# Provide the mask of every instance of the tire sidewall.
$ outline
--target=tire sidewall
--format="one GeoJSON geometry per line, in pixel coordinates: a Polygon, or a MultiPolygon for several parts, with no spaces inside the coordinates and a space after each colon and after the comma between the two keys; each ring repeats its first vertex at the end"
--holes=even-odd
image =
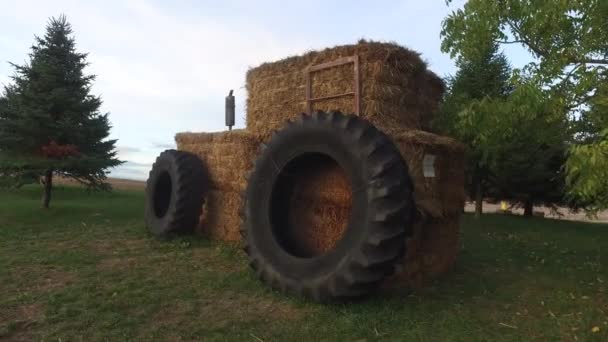
{"type": "Polygon", "coordinates": [[[247,202],[246,216],[253,219],[247,221],[249,245],[255,247],[266,263],[273,266],[277,272],[294,282],[304,279],[315,281],[323,279],[340,270],[343,265],[347,265],[354,245],[359,245],[366,239],[367,230],[356,225],[366,225],[371,215],[367,192],[365,191],[368,179],[366,158],[362,156],[358,148],[352,147],[359,142],[345,130],[338,130],[329,125],[308,127],[304,125],[290,131],[290,134],[278,135],[278,139],[274,139],[268,147],[272,152],[266,154],[260,159],[252,177],[258,181],[249,183],[247,198],[256,200],[247,202]],[[335,160],[350,179],[352,198],[351,214],[345,232],[335,248],[323,254],[310,258],[302,258],[292,255],[283,248],[274,235],[270,215],[251,215],[255,213],[270,213],[273,191],[282,169],[297,157],[307,153],[321,153],[335,160]]]}
{"type": "Polygon", "coordinates": [[[171,224],[176,208],[176,200],[178,184],[178,174],[176,167],[175,160],[171,154],[165,152],[158,157],[154,165],[148,180],[146,191],[146,199],[145,214],[147,226],[151,233],[158,236],[162,236],[171,233],[174,228],[171,224]],[[169,204],[165,214],[161,217],[157,216],[154,203],[158,187],[159,179],[164,173],[168,174],[171,184],[171,188],[169,204]]]}

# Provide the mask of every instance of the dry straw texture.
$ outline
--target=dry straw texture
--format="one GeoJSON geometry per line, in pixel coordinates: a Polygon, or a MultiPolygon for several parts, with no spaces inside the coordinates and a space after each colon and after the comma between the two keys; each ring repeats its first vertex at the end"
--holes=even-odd
{"type": "MultiPolygon", "coordinates": [[[[464,150],[461,144],[452,139],[420,131],[405,131],[392,137],[408,166],[414,185],[414,195],[419,214],[412,238],[407,239],[408,253],[402,261],[397,274],[388,281],[387,286],[421,286],[429,279],[442,273],[452,265],[458,252],[458,223],[464,202],[464,150]],[[429,154],[435,155],[435,177],[429,178],[423,175],[423,157],[429,154]]],[[[213,239],[238,243],[241,238],[239,232],[241,221],[239,211],[243,204],[240,194],[246,187],[246,176],[251,170],[253,160],[257,153],[258,141],[244,130],[218,133],[179,133],[176,138],[179,149],[195,153],[204,161],[209,169],[213,188],[207,195],[199,230],[213,239]]],[[[334,163],[315,163],[298,172],[291,204],[291,231],[287,234],[298,243],[299,248],[311,254],[317,254],[331,249],[341,238],[350,216],[351,204],[350,182],[346,174],[334,163]]]]}
{"type": "Polygon", "coordinates": [[[241,191],[245,189],[246,185],[246,176],[252,166],[253,161],[257,153],[259,142],[245,130],[234,130],[229,132],[199,133],[178,133],[175,138],[179,150],[190,152],[198,156],[208,168],[211,180],[211,185],[213,189],[225,191],[241,191]]]}
{"type": "Polygon", "coordinates": [[[200,231],[212,239],[233,242],[239,242],[241,237],[239,233],[239,229],[241,222],[239,212],[243,204],[240,194],[246,189],[246,177],[251,169],[260,143],[245,130],[234,130],[227,132],[201,133],[178,133],[175,138],[179,150],[195,153],[204,163],[209,173],[211,188],[206,197],[201,218],[200,231]]]}
{"type": "MultiPolygon", "coordinates": [[[[407,163],[414,185],[414,196],[419,215],[413,230],[413,236],[404,241],[408,248],[407,254],[400,262],[397,273],[387,281],[387,285],[415,287],[421,286],[429,280],[447,271],[455,262],[458,251],[459,220],[464,204],[464,150],[462,145],[455,140],[420,131],[408,131],[392,137],[407,163]],[[424,155],[435,155],[435,177],[425,177],[423,171],[424,155]]],[[[330,250],[341,238],[349,220],[351,209],[351,191],[348,177],[336,163],[307,168],[293,177],[299,179],[293,193],[291,208],[290,240],[298,242],[298,249],[314,254],[330,250]]]]}
{"type": "MultiPolygon", "coordinates": [[[[267,139],[273,131],[282,127],[286,120],[294,118],[306,110],[306,92],[305,71],[308,67],[335,60],[342,57],[357,55],[360,59],[361,115],[386,133],[400,132],[406,128],[428,130],[432,115],[438,108],[439,101],[444,91],[443,81],[428,69],[417,53],[395,44],[360,41],[358,44],[335,47],[285,59],[272,63],[267,63],[250,70],[247,75],[247,129],[256,136],[267,139]]],[[[352,63],[341,66],[312,73],[312,97],[320,97],[353,91],[354,75],[352,63]]],[[[354,98],[344,97],[315,103],[313,110],[337,110],[347,113],[354,113],[354,98]]]]}
{"type": "Polygon", "coordinates": [[[223,191],[213,190],[207,193],[199,227],[199,232],[210,237],[211,239],[236,243],[240,242],[241,238],[239,231],[241,220],[239,213],[243,203],[240,193],[235,191],[223,191]]]}
{"type": "Polygon", "coordinates": [[[300,251],[309,255],[315,255],[331,250],[343,235],[348,223],[351,209],[352,196],[349,178],[341,168],[334,162],[327,163],[317,163],[294,175],[297,179],[291,196],[290,211],[290,226],[286,228],[291,240],[296,242],[300,251]]]}
{"type": "MultiPolygon", "coordinates": [[[[414,195],[419,214],[412,237],[403,242],[408,246],[407,254],[400,263],[397,274],[387,281],[388,286],[420,286],[428,279],[445,272],[454,263],[458,250],[459,219],[464,205],[464,147],[452,139],[421,131],[427,130],[433,113],[437,110],[444,88],[443,82],[427,69],[419,54],[394,44],[361,41],[357,44],[336,47],[261,65],[247,73],[247,129],[216,133],[180,133],[176,135],[177,148],[197,154],[208,167],[212,184],[201,218],[201,230],[212,238],[232,242],[240,241],[239,229],[241,222],[239,211],[243,204],[240,194],[246,187],[246,175],[250,172],[260,142],[266,140],[289,119],[293,119],[306,110],[305,93],[305,71],[308,67],[340,58],[356,55],[360,58],[361,93],[361,115],[392,138],[407,163],[414,185],[414,195]],[[424,177],[423,164],[425,155],[435,155],[434,177],[424,177]]],[[[291,198],[290,209],[291,231],[287,234],[311,255],[330,250],[341,237],[350,217],[351,196],[349,179],[336,164],[312,165],[298,174],[298,181],[291,198]]],[[[319,97],[353,91],[353,65],[345,65],[314,73],[312,79],[313,97],[319,97]]],[[[340,98],[316,103],[313,110],[337,110],[347,113],[353,112],[354,104],[353,98],[340,98]]]]}
{"type": "Polygon", "coordinates": [[[460,215],[440,218],[428,218],[418,221],[414,226],[413,236],[405,241],[407,248],[406,256],[398,263],[395,274],[385,281],[385,288],[400,288],[404,287],[413,288],[423,287],[429,280],[441,275],[450,269],[455,263],[459,250],[459,235],[460,215]]]}
{"type": "Polygon", "coordinates": [[[453,139],[426,132],[413,130],[394,135],[393,139],[400,151],[409,168],[409,172],[414,184],[414,194],[418,210],[424,217],[447,217],[458,215],[462,212],[465,200],[464,185],[464,148],[462,144],[453,139]],[[425,155],[435,156],[434,168],[436,177],[425,177],[423,164],[425,155]]]}

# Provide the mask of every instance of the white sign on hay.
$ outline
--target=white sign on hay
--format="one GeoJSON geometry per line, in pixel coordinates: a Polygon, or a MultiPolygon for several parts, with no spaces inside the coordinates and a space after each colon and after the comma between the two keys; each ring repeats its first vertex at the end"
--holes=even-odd
{"type": "Polygon", "coordinates": [[[427,154],[425,154],[423,160],[423,174],[425,178],[432,178],[436,177],[435,167],[435,163],[436,157],[435,155],[427,154]]]}

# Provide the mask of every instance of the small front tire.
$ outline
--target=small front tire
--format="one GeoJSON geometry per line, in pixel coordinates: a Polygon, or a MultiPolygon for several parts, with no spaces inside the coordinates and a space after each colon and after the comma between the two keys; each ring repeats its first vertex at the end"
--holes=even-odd
{"type": "Polygon", "coordinates": [[[208,178],[206,170],[201,160],[193,154],[181,151],[171,150],[166,150],[159,155],[154,164],[147,180],[146,189],[145,222],[150,233],[158,237],[166,237],[175,233],[185,233],[192,232],[197,225],[201,214],[205,194],[207,190],[207,182],[208,178]]]}

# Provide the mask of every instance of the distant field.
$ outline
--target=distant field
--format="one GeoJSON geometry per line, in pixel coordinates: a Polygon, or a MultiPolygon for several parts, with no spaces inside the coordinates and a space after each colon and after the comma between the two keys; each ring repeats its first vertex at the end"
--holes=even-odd
{"type": "MultiPolygon", "coordinates": [[[[596,223],[608,223],[608,211],[604,211],[597,214],[597,217],[588,217],[584,211],[574,212],[567,208],[559,208],[555,211],[546,207],[535,207],[533,210],[544,213],[546,218],[551,218],[561,220],[569,220],[596,223]]],[[[500,209],[500,204],[484,202],[483,209],[484,213],[495,213],[500,209]]],[[[465,211],[471,213],[475,212],[475,204],[472,202],[468,202],[465,207],[465,211]]],[[[518,215],[523,215],[523,208],[518,208],[516,209],[512,209],[513,214],[518,215]]]]}
{"type": "Polygon", "coordinates": [[[467,215],[463,220],[461,255],[453,272],[426,288],[409,293],[379,293],[369,298],[351,303],[320,305],[274,293],[260,284],[249,270],[242,252],[233,246],[211,242],[199,237],[185,237],[170,241],[159,241],[146,234],[143,224],[143,192],[127,190],[88,194],[79,188],[63,187],[56,190],[50,211],[39,209],[40,189],[32,186],[0,195],[0,340],[97,341],[149,340],[320,341],[529,341],[608,341],[608,225],[493,215],[487,215],[478,221],[467,215]]]}
{"type": "MultiPolygon", "coordinates": [[[[108,178],[107,182],[112,185],[113,188],[119,190],[141,190],[145,189],[146,181],[141,181],[128,179],[114,178],[108,178]]],[[[78,183],[70,179],[56,177],[54,180],[54,184],[61,185],[78,185],[78,183]]]]}
{"type": "Polygon", "coordinates": [[[146,183],[145,181],[140,181],[127,179],[113,178],[107,179],[114,189],[121,190],[141,190],[145,189],[146,183]]]}

